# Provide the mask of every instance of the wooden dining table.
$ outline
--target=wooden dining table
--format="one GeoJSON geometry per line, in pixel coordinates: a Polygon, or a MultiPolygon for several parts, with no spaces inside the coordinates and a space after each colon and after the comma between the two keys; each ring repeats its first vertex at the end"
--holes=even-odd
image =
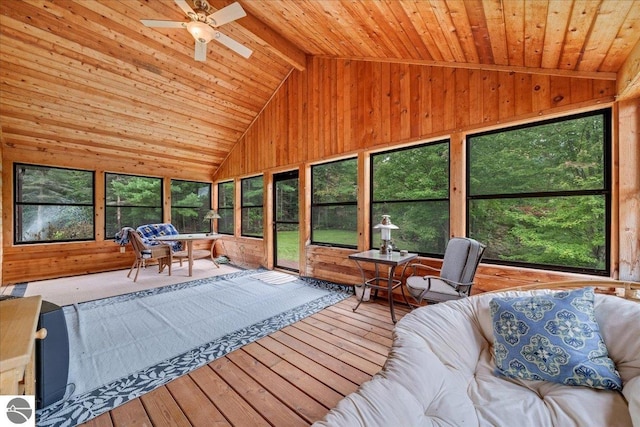
{"type": "Polygon", "coordinates": [[[193,263],[194,259],[210,257],[213,263],[219,268],[219,264],[215,261],[213,248],[215,244],[215,240],[221,237],[221,235],[217,233],[189,233],[185,234],[179,234],[159,236],[153,239],[164,242],[169,241],[176,241],[185,242],[187,249],[173,253],[174,258],[188,258],[188,276],[192,277],[193,263]],[[202,249],[193,251],[193,241],[206,240],[212,241],[211,249],[208,251],[202,249]]]}

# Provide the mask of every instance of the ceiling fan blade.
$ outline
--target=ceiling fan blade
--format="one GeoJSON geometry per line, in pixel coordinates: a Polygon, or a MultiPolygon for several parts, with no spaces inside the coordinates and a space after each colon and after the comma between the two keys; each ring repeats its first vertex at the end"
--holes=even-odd
{"type": "Polygon", "coordinates": [[[199,61],[204,62],[206,59],[207,48],[207,44],[196,40],[195,45],[195,53],[194,57],[196,61],[199,61]]]}
{"type": "Polygon", "coordinates": [[[148,20],[144,19],[140,20],[145,26],[150,27],[173,28],[185,28],[186,24],[187,23],[175,21],[155,20],[148,20]]]}
{"type": "Polygon", "coordinates": [[[176,4],[180,7],[189,18],[193,19],[197,19],[197,15],[196,13],[189,5],[185,0],[174,0],[176,4]]]}
{"type": "Polygon", "coordinates": [[[246,16],[246,13],[242,7],[237,1],[207,16],[207,21],[211,26],[217,27],[233,21],[246,16]]]}
{"type": "Polygon", "coordinates": [[[216,40],[225,46],[234,51],[245,58],[249,58],[253,52],[252,50],[246,47],[238,42],[219,32],[216,32],[215,36],[215,40],[216,40]]]}

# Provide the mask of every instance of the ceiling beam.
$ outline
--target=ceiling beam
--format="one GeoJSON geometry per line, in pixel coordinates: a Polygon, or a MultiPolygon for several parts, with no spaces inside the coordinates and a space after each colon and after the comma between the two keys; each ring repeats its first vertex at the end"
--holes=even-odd
{"type": "Polygon", "coordinates": [[[623,64],[618,73],[617,88],[617,100],[622,100],[640,97],[640,42],[638,42],[623,64]]]}
{"type": "Polygon", "coordinates": [[[618,75],[613,72],[592,72],[576,70],[571,70],[553,69],[503,65],[493,65],[442,61],[411,59],[383,58],[373,57],[338,57],[319,55],[317,56],[321,58],[328,58],[345,60],[379,62],[398,63],[416,65],[421,65],[438,67],[459,68],[478,70],[482,70],[523,73],[577,78],[616,81],[618,75]]]}
{"type": "MultiPolygon", "coordinates": [[[[252,33],[256,37],[271,51],[277,56],[284,60],[298,70],[303,71],[306,66],[306,54],[295,45],[270,28],[264,23],[251,14],[247,13],[247,16],[235,21],[241,26],[252,33]]],[[[209,0],[208,3],[214,8],[218,10],[234,2],[224,0],[209,0]]]]}

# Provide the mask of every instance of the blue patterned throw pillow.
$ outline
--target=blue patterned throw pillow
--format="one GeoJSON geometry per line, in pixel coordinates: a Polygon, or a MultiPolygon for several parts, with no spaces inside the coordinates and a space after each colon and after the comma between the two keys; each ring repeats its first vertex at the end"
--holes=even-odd
{"type": "Polygon", "coordinates": [[[490,301],[490,310],[492,318],[494,335],[494,355],[496,363],[496,374],[504,376],[529,380],[544,380],[568,385],[585,386],[600,389],[621,390],[622,386],[620,377],[602,339],[594,313],[595,288],[583,288],[575,290],[529,297],[509,297],[495,298],[490,301]]]}

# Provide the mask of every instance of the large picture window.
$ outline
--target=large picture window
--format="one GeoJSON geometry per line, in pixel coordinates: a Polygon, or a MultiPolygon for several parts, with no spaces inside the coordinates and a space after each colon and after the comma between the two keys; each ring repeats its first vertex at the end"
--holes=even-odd
{"type": "Polygon", "coordinates": [[[218,228],[217,233],[224,234],[234,235],[234,194],[235,190],[233,181],[228,181],[226,182],[222,182],[218,184],[218,213],[221,217],[218,221],[218,228]]]}
{"type": "Polygon", "coordinates": [[[94,172],[88,171],[21,164],[14,164],[15,200],[15,233],[15,244],[91,240],[95,239],[94,214],[94,172]]]}
{"type": "Polygon", "coordinates": [[[150,177],[105,173],[105,236],[112,239],[122,227],[128,226],[135,228],[144,224],[161,223],[163,219],[163,208],[162,179],[150,177]]]}
{"type": "Polygon", "coordinates": [[[312,178],[311,233],[311,243],[351,248],[356,248],[358,239],[357,220],[357,195],[358,191],[357,178],[357,159],[354,158],[311,166],[312,178]]]}
{"type": "Polygon", "coordinates": [[[394,230],[391,235],[394,246],[398,249],[417,253],[421,255],[442,256],[449,238],[449,140],[435,142],[396,150],[377,153],[371,156],[371,237],[371,248],[380,247],[380,232],[372,228],[381,221],[382,215],[390,215],[392,223],[398,226],[400,230],[394,230]]]}
{"type": "Polygon", "coordinates": [[[203,218],[211,209],[211,183],[179,180],[171,179],[171,221],[178,231],[182,233],[206,233],[211,232],[211,220],[203,218]]]}
{"type": "Polygon", "coordinates": [[[488,245],[483,260],[502,264],[608,275],[610,238],[610,159],[610,111],[606,110],[475,135],[468,136],[468,227],[470,236],[488,245]]]}
{"type": "Polygon", "coordinates": [[[253,237],[263,237],[263,211],[264,189],[263,176],[258,176],[254,177],[241,179],[241,232],[242,236],[253,237]]]}

